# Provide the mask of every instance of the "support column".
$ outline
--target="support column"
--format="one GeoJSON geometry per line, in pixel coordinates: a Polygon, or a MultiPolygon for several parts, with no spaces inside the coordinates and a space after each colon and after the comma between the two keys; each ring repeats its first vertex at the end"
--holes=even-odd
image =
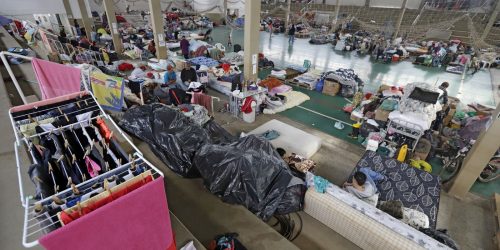
{"type": "Polygon", "coordinates": [[[91,35],[93,23],[92,19],[89,17],[89,13],[88,13],[85,0],[78,0],[78,3],[80,10],[81,13],[83,26],[85,30],[87,38],[90,39],[91,39],[91,35]]]}
{"type": "Polygon", "coordinates": [[[245,80],[257,80],[258,67],[258,63],[259,43],[260,42],[259,35],[260,17],[261,5],[261,1],[254,1],[247,0],[245,3],[244,38],[244,74],[245,80]]]}
{"type": "Polygon", "coordinates": [[[227,12],[228,6],[227,2],[228,4],[227,0],[223,0],[223,6],[224,10],[223,11],[224,19],[225,21],[228,13],[227,12]]]}
{"type": "Polygon", "coordinates": [[[78,35],[74,33],[72,27],[74,18],[73,15],[72,10],[70,5],[69,0],[62,0],[63,4],[66,14],[66,19],[63,21],[64,25],[69,32],[74,36],[78,35]]]}
{"type": "MultiPolygon", "coordinates": [[[[365,7],[370,7],[370,0],[365,0],[365,7]]],[[[421,0],[424,1],[426,0],[421,0]]]]}
{"type": "Polygon", "coordinates": [[[401,24],[403,20],[406,9],[407,4],[408,0],[404,0],[402,5],[401,9],[396,26],[396,28],[393,35],[393,40],[397,38],[398,35],[400,30],[401,24]]]}
{"type": "Polygon", "coordinates": [[[123,49],[123,47],[118,31],[118,24],[116,19],[113,0],[103,0],[104,7],[106,14],[111,35],[115,51],[121,54],[123,49]]]}
{"type": "Polygon", "coordinates": [[[337,0],[336,2],[335,9],[334,20],[333,18],[332,25],[330,31],[331,32],[335,31],[338,24],[338,19],[340,8],[340,0],[337,0]]]}
{"type": "Polygon", "coordinates": [[[287,0],[287,8],[286,13],[285,26],[285,30],[287,30],[289,26],[290,22],[290,16],[291,4],[291,0],[287,0]]]}
{"type": "Polygon", "coordinates": [[[462,168],[451,185],[448,193],[457,197],[464,197],[468,192],[484,168],[500,146],[500,105],[498,105],[494,113],[492,123],[488,130],[482,132],[479,136],[472,148],[464,160],[462,168]]]}
{"type": "Polygon", "coordinates": [[[498,14],[499,14],[500,10],[500,1],[496,1],[496,6],[493,12],[492,12],[488,22],[481,36],[481,40],[484,41],[488,35],[494,23],[496,22],[498,14]]]}
{"type": "Polygon", "coordinates": [[[165,39],[165,34],[163,26],[163,17],[161,7],[161,0],[149,0],[150,16],[152,24],[153,31],[156,50],[156,55],[158,59],[167,59],[167,49],[165,39]]]}

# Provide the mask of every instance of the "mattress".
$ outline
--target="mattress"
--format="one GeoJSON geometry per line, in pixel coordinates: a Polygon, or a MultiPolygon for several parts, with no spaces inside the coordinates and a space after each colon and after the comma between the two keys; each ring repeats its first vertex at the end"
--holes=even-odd
{"type": "Polygon", "coordinates": [[[294,127],[290,125],[274,119],[266,123],[248,133],[256,135],[261,134],[269,130],[274,130],[280,133],[279,137],[275,139],[270,141],[272,145],[276,148],[281,148],[285,149],[289,153],[295,153],[309,159],[318,151],[321,146],[322,142],[321,138],[294,127]]]}
{"type": "Polygon", "coordinates": [[[366,203],[353,197],[347,200],[346,199],[350,194],[330,183],[326,193],[319,193],[313,188],[309,188],[305,195],[304,206],[304,212],[321,222],[355,244],[363,249],[373,249],[377,250],[394,249],[449,249],[448,247],[438,242],[424,234],[393,218],[389,215],[366,203]],[[338,196],[342,194],[342,198],[338,196]]]}
{"type": "Polygon", "coordinates": [[[280,95],[286,96],[286,100],[285,104],[277,108],[273,109],[264,109],[264,114],[275,114],[286,110],[297,106],[308,100],[311,100],[309,96],[301,92],[295,91],[288,91],[290,92],[281,93],[280,95]]]}
{"type": "Polygon", "coordinates": [[[440,178],[422,170],[417,169],[406,164],[400,162],[395,159],[386,157],[378,154],[372,151],[366,151],[358,163],[351,176],[361,167],[368,167],[375,171],[383,174],[387,178],[376,185],[380,193],[379,201],[400,200],[405,207],[414,209],[424,213],[429,217],[430,227],[435,229],[439,206],[441,186],[440,182],[440,178]]]}
{"type": "Polygon", "coordinates": [[[208,87],[217,91],[218,92],[228,96],[232,95],[231,94],[231,83],[229,82],[221,81],[217,80],[217,78],[211,74],[209,74],[209,76],[208,87]]]}

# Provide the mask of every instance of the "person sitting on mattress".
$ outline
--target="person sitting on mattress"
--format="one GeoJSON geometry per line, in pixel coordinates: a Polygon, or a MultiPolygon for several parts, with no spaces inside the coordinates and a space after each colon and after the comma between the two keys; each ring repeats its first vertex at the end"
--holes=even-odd
{"type": "Polygon", "coordinates": [[[368,175],[358,170],[354,175],[351,183],[347,182],[343,185],[345,190],[353,195],[358,198],[372,205],[376,205],[378,200],[378,192],[374,182],[368,175]]]}

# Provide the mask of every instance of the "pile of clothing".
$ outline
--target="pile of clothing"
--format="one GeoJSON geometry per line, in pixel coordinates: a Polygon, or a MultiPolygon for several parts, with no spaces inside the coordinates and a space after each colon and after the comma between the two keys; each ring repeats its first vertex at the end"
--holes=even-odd
{"type": "Polygon", "coordinates": [[[430,84],[418,82],[407,84],[404,88],[404,93],[399,104],[398,110],[401,114],[419,117],[423,119],[428,123],[430,128],[430,123],[436,119],[436,113],[442,109],[442,107],[437,101],[438,96],[442,92],[436,87],[430,84]]]}
{"type": "Polygon", "coordinates": [[[224,63],[232,64],[237,65],[242,65],[243,63],[244,57],[243,53],[245,52],[241,51],[236,53],[235,52],[231,52],[226,54],[225,55],[220,61],[224,63]]]}

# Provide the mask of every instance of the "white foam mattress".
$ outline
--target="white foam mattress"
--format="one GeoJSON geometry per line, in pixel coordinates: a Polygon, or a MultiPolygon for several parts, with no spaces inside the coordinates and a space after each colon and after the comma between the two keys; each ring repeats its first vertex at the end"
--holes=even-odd
{"type": "Polygon", "coordinates": [[[275,139],[270,141],[272,145],[276,148],[281,148],[285,149],[289,153],[295,153],[305,157],[310,158],[318,151],[321,146],[322,142],[321,138],[294,127],[290,125],[274,119],[266,123],[248,133],[256,135],[261,134],[269,130],[274,130],[279,132],[280,136],[275,139]]]}

